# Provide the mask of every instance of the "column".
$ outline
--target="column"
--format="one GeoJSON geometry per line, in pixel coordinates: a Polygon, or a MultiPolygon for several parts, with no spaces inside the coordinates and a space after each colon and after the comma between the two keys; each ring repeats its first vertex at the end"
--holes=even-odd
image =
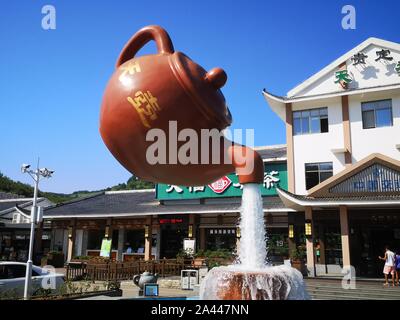
{"type": "Polygon", "coordinates": [[[41,262],[36,259],[40,257],[37,256],[42,253],[42,244],[43,226],[43,222],[41,222],[37,227],[35,231],[34,247],[33,256],[34,262],[37,264],[41,262]]]}
{"type": "Polygon", "coordinates": [[[342,253],[343,263],[343,267],[349,267],[351,266],[350,255],[349,232],[348,214],[348,210],[346,206],[341,206],[339,207],[340,211],[340,217],[341,235],[342,253]]]}
{"type": "Polygon", "coordinates": [[[123,261],[123,251],[125,239],[125,232],[126,232],[124,228],[120,228],[119,230],[118,237],[118,251],[117,260],[119,261],[123,261]]]}
{"type": "Polygon", "coordinates": [[[286,110],[286,122],[285,120],[286,128],[286,134],[287,156],[287,168],[288,178],[287,176],[288,182],[288,191],[294,193],[295,191],[295,177],[294,160],[294,156],[293,133],[293,121],[292,104],[287,102],[285,106],[286,110]]]}
{"type": "Polygon", "coordinates": [[[88,237],[89,233],[88,235],[89,231],[86,229],[84,229],[83,232],[82,249],[82,255],[86,256],[87,254],[88,237]]]}
{"type": "Polygon", "coordinates": [[[206,229],[204,228],[200,228],[200,244],[199,246],[200,250],[205,250],[206,248],[206,229]]]}
{"type": "Polygon", "coordinates": [[[192,227],[192,237],[190,238],[196,239],[196,216],[194,214],[190,214],[189,217],[189,229],[191,224],[192,227]]]}
{"type": "Polygon", "coordinates": [[[144,257],[145,261],[151,260],[152,240],[152,218],[151,216],[147,218],[146,217],[145,236],[145,255],[144,257]],[[147,237],[146,234],[146,230],[147,232],[147,237]]]}
{"type": "Polygon", "coordinates": [[[76,222],[75,219],[72,219],[68,228],[68,240],[67,255],[67,259],[68,263],[73,257],[74,253],[74,245],[76,229],[75,226],[76,222]]]}
{"type": "MultiPolygon", "coordinates": [[[[311,236],[306,236],[306,242],[307,262],[307,267],[310,277],[315,277],[316,275],[315,268],[315,264],[314,241],[314,233],[312,229],[311,231],[311,236]]],[[[310,220],[311,222],[311,226],[313,226],[313,217],[312,207],[307,206],[306,208],[305,206],[305,220],[310,220]]]]}
{"type": "Polygon", "coordinates": [[[342,111],[343,130],[344,142],[344,146],[346,150],[345,155],[344,153],[345,159],[345,163],[346,167],[351,165],[352,163],[352,155],[351,134],[351,130],[349,116],[349,102],[348,97],[349,96],[345,95],[341,97],[342,111]]]}
{"type": "Polygon", "coordinates": [[[319,226],[319,239],[318,239],[320,246],[320,264],[325,264],[325,246],[324,227],[321,223],[319,226]]]}
{"type": "Polygon", "coordinates": [[[287,213],[288,215],[288,247],[289,259],[293,258],[292,257],[292,252],[297,249],[296,242],[296,238],[297,234],[296,231],[295,217],[293,213],[287,213]],[[291,238],[289,232],[290,234],[290,226],[293,226],[293,237],[291,238]]]}

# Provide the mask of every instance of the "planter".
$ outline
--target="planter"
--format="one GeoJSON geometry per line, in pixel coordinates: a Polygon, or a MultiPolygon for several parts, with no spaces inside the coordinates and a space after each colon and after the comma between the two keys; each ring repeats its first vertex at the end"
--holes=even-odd
{"type": "Polygon", "coordinates": [[[205,258],[195,258],[193,261],[193,266],[196,267],[206,266],[207,264],[207,259],[205,258]]]}

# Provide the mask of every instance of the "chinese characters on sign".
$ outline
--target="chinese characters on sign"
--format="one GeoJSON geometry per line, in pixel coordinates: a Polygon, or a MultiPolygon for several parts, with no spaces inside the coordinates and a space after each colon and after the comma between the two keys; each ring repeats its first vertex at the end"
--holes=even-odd
{"type": "Polygon", "coordinates": [[[178,193],[182,193],[183,191],[184,190],[180,187],[175,185],[167,185],[170,187],[165,191],[168,193],[175,191],[178,193]]]}
{"type": "Polygon", "coordinates": [[[352,82],[352,80],[349,75],[348,72],[349,71],[345,69],[345,70],[336,71],[335,73],[335,77],[336,77],[335,83],[340,83],[340,84],[343,88],[347,88],[348,83],[352,82]]]}
{"type": "Polygon", "coordinates": [[[399,75],[400,77],[400,62],[398,62],[395,68],[395,70],[399,75]]]}
{"type": "Polygon", "coordinates": [[[143,92],[138,90],[135,94],[134,98],[131,97],[127,97],[128,102],[135,108],[139,115],[143,125],[148,128],[152,128],[149,122],[149,120],[155,121],[158,117],[157,114],[161,109],[157,102],[157,98],[152,95],[150,91],[143,92]]]}
{"type": "MultiPolygon", "coordinates": [[[[345,89],[347,89],[349,83],[353,81],[350,77],[346,68],[335,72],[335,79],[334,83],[339,83],[345,89]]],[[[392,61],[395,59],[391,55],[391,51],[388,49],[382,49],[376,52],[377,58],[373,60],[377,61],[375,62],[382,61],[392,61]]],[[[362,65],[366,65],[367,63],[365,59],[369,57],[364,53],[360,52],[354,55],[350,58],[353,62],[353,66],[362,65]]],[[[400,77],[400,61],[398,61],[395,66],[395,70],[400,77]]]]}
{"type": "MultiPolygon", "coordinates": [[[[379,184],[380,182],[377,180],[369,180],[367,181],[360,181],[354,182],[353,187],[355,191],[366,191],[370,192],[379,191],[379,184]]],[[[398,180],[382,180],[381,182],[381,187],[382,191],[400,191],[400,181],[398,180]]]]}
{"type": "Polygon", "coordinates": [[[354,190],[359,191],[365,191],[372,192],[381,190],[384,191],[400,191],[400,180],[394,180],[385,178],[381,179],[381,177],[385,177],[385,173],[383,169],[375,168],[373,171],[373,179],[365,181],[357,181],[353,183],[354,190]]]}
{"type": "Polygon", "coordinates": [[[363,53],[359,53],[355,54],[351,59],[353,60],[353,65],[355,66],[359,64],[366,64],[365,59],[369,57],[363,53]]]}
{"type": "MultiPolygon", "coordinates": [[[[232,180],[225,176],[211,184],[207,186],[197,186],[187,187],[187,192],[192,193],[205,192],[207,187],[217,194],[222,194],[226,190],[232,185],[234,188],[243,189],[243,185],[238,182],[232,184],[232,180]]],[[[263,188],[268,189],[274,188],[279,185],[280,180],[278,171],[272,171],[270,172],[265,172],[264,175],[263,188]]],[[[167,187],[165,190],[166,193],[171,193],[175,192],[181,194],[184,192],[184,187],[173,185],[167,185],[167,187]]]]}
{"type": "Polygon", "coordinates": [[[379,51],[376,51],[376,55],[379,57],[374,60],[377,61],[378,61],[382,59],[384,60],[391,61],[393,60],[393,57],[388,56],[390,55],[390,50],[386,49],[383,49],[379,51]]]}
{"type": "Polygon", "coordinates": [[[263,185],[265,188],[269,189],[275,186],[275,184],[279,182],[281,180],[275,176],[279,174],[279,172],[277,171],[272,171],[269,173],[265,172],[264,174],[264,178],[263,185]]]}

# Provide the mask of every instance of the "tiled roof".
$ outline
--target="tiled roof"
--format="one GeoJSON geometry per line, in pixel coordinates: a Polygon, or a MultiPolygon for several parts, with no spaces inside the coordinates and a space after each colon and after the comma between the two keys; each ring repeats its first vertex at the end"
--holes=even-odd
{"type": "MultiPolygon", "coordinates": [[[[20,208],[22,208],[30,209],[30,206],[31,208],[33,202],[31,198],[21,198],[19,199],[13,199],[9,201],[0,201],[0,217],[3,217],[8,215],[14,211],[17,204],[20,208]]],[[[40,197],[36,199],[39,206],[46,207],[47,207],[54,204],[47,199],[47,198],[40,197]]]]}
{"type": "MultiPolygon", "coordinates": [[[[219,201],[213,201],[213,203],[200,204],[195,202],[191,203],[187,201],[177,201],[161,204],[155,197],[155,190],[150,191],[130,192],[105,192],[79,200],[53,206],[45,209],[44,216],[51,217],[74,216],[119,215],[125,215],[130,216],[135,215],[158,214],[176,214],[195,213],[220,211],[239,211],[240,205],[240,198],[229,200],[229,198],[224,198],[219,201]]],[[[264,209],[285,209],[278,196],[264,197],[264,209]]]]}
{"type": "Polygon", "coordinates": [[[295,199],[302,201],[313,202],[341,202],[345,201],[350,202],[368,202],[391,201],[400,201],[400,193],[396,194],[382,194],[382,193],[374,195],[358,195],[340,196],[336,197],[334,196],[326,197],[328,196],[322,197],[312,197],[305,195],[298,195],[285,190],[279,189],[279,190],[295,199]]]}
{"type": "Polygon", "coordinates": [[[260,156],[264,159],[271,159],[286,158],[287,156],[287,150],[286,145],[275,145],[277,146],[258,147],[254,149],[260,154],[260,156]]]}
{"type": "Polygon", "coordinates": [[[16,204],[18,204],[20,205],[26,202],[30,201],[30,199],[27,199],[21,198],[21,200],[17,199],[13,199],[8,201],[0,201],[0,212],[1,212],[8,209],[15,207],[16,204]]]}
{"type": "Polygon", "coordinates": [[[0,200],[12,199],[23,198],[24,198],[23,196],[14,194],[13,193],[9,193],[0,191],[0,200]]]}

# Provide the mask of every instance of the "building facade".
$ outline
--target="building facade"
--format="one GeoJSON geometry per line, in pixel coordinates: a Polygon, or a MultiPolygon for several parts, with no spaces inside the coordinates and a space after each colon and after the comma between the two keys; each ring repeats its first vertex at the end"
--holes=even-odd
{"type": "MultiPolygon", "coordinates": [[[[28,255],[28,251],[30,235],[30,210],[33,202],[31,198],[27,198],[12,194],[0,192],[0,260],[6,260],[26,262],[28,255]]],[[[45,254],[50,251],[51,230],[49,224],[43,224],[37,227],[35,242],[35,251],[38,255],[45,254]]],[[[39,206],[45,208],[54,204],[47,199],[40,196],[37,200],[39,206]]],[[[35,263],[40,263],[40,260],[34,257],[35,263]]]]}
{"type": "MultiPolygon", "coordinates": [[[[102,240],[107,238],[112,240],[111,256],[120,261],[128,261],[134,259],[146,259],[175,258],[182,249],[185,239],[195,240],[196,250],[211,250],[226,249],[234,251],[240,234],[237,228],[241,203],[242,188],[235,174],[230,174],[207,186],[188,187],[158,184],[155,190],[141,190],[104,192],[85,198],[47,208],[44,213],[45,220],[52,224],[52,250],[63,251],[67,261],[76,256],[96,256],[100,254],[102,240]]],[[[288,213],[295,210],[285,208],[277,193],[277,187],[287,190],[286,147],[281,145],[257,148],[264,161],[264,182],[261,188],[263,196],[263,208],[270,238],[271,255],[281,262],[289,255],[287,237],[288,213]]]]}
{"type": "MultiPolygon", "coordinates": [[[[303,215],[305,225],[300,227],[309,229],[306,239],[307,253],[307,266],[311,275],[341,272],[342,267],[354,266],[358,275],[374,276],[381,273],[381,264],[376,256],[383,255],[384,244],[391,245],[395,250],[400,251],[399,233],[400,187],[400,146],[400,44],[374,38],[369,38],[290,91],[285,97],[276,96],[264,89],[263,94],[272,110],[285,122],[287,144],[288,190],[279,190],[279,195],[286,206],[297,211],[294,215],[303,215]]],[[[299,244],[293,239],[292,246],[299,244]]]]}

